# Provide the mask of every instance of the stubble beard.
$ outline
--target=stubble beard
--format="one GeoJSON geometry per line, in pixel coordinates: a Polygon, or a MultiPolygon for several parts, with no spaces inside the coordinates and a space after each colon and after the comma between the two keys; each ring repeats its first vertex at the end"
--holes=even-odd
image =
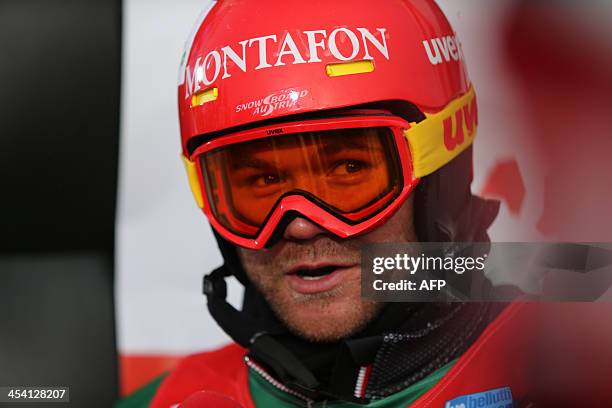
{"type": "Polygon", "coordinates": [[[394,242],[413,242],[417,240],[413,221],[413,201],[411,196],[398,211],[382,226],[372,232],[353,239],[343,239],[329,235],[322,235],[310,240],[302,242],[283,241],[271,248],[259,251],[251,251],[239,248],[239,256],[249,279],[262,294],[276,316],[293,334],[314,342],[332,342],[354,335],[363,329],[379,315],[385,303],[362,300],[361,295],[361,273],[360,266],[362,246],[369,243],[394,242]],[[284,273],[288,268],[301,262],[316,262],[323,259],[332,260],[338,263],[349,263],[357,265],[356,270],[352,272],[342,284],[330,291],[314,294],[302,294],[288,289],[284,273]]]}
{"type": "Polygon", "coordinates": [[[353,335],[361,330],[376,317],[382,308],[382,304],[362,300],[360,286],[360,268],[350,274],[350,278],[337,287],[329,291],[313,294],[304,294],[289,290],[285,283],[282,271],[288,266],[301,262],[315,262],[321,259],[330,259],[336,262],[353,263],[359,265],[361,256],[360,247],[356,242],[344,241],[333,237],[323,236],[313,242],[303,243],[288,242],[283,244],[282,248],[271,250],[265,255],[261,252],[257,254],[257,262],[253,262],[248,252],[240,251],[242,261],[246,268],[248,277],[262,294],[276,316],[293,334],[314,342],[332,342],[353,335]]]}

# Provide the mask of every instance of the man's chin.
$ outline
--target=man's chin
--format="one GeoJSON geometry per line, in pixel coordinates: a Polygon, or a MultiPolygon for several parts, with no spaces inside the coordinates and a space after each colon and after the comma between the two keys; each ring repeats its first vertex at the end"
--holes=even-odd
{"type": "Polygon", "coordinates": [[[314,299],[310,301],[303,301],[289,309],[290,313],[286,310],[277,310],[278,317],[282,320],[292,333],[313,342],[332,342],[352,336],[360,331],[378,315],[382,305],[378,303],[357,301],[351,302],[345,298],[338,301],[331,299],[314,299]]]}

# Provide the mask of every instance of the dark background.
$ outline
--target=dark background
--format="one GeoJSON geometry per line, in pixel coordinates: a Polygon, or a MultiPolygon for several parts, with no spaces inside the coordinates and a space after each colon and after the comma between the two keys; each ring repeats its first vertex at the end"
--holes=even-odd
{"type": "Polygon", "coordinates": [[[121,2],[117,0],[13,0],[0,0],[0,323],[0,385],[29,386],[27,385],[70,386],[71,407],[110,407],[117,394],[117,379],[114,319],[113,274],[114,231],[117,175],[121,55],[121,2]]]}

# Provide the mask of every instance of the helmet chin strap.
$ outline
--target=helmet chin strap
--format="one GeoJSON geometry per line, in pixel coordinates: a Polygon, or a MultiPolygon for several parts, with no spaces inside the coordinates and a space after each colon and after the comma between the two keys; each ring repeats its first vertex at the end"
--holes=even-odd
{"type": "Polygon", "coordinates": [[[211,273],[203,277],[203,291],[207,298],[209,312],[235,342],[248,349],[254,357],[270,366],[281,381],[286,384],[293,384],[301,389],[313,390],[320,385],[313,373],[308,370],[287,348],[273,338],[272,334],[277,331],[279,327],[268,327],[269,323],[264,325],[260,322],[247,316],[244,312],[239,311],[226,301],[227,287],[225,277],[232,275],[224,265],[216,269],[211,273]]]}

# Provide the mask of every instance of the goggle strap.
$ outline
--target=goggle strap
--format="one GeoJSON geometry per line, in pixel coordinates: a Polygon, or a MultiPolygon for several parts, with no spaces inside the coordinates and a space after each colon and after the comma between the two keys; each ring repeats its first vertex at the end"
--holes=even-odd
{"type": "Polygon", "coordinates": [[[203,193],[201,189],[196,163],[190,160],[182,154],[181,157],[184,164],[186,170],[191,191],[197,204],[199,208],[203,208],[204,204],[203,197],[203,193]]]}
{"type": "Polygon", "coordinates": [[[478,122],[476,96],[472,86],[467,93],[451,102],[442,110],[436,113],[426,115],[426,119],[413,125],[403,133],[408,141],[413,164],[414,177],[420,178],[434,172],[452,160],[471,145],[476,135],[478,122]]]}

